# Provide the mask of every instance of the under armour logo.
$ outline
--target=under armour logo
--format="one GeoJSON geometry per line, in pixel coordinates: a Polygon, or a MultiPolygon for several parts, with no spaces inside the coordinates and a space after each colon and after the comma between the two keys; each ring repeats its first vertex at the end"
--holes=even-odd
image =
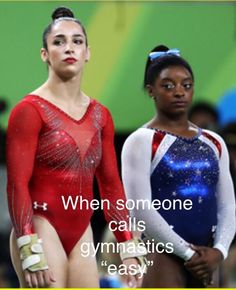
{"type": "Polygon", "coordinates": [[[38,204],[37,201],[34,201],[33,204],[34,209],[42,208],[44,212],[45,211],[47,210],[47,206],[48,204],[44,202],[43,204],[38,204]]]}

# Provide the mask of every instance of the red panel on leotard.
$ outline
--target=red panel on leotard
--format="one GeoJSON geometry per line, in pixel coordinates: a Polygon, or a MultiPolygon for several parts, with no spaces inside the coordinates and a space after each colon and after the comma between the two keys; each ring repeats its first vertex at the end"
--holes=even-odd
{"type": "Polygon", "coordinates": [[[210,140],[216,147],[219,153],[219,156],[221,156],[222,152],[222,148],[220,142],[215,138],[211,135],[205,131],[203,131],[202,134],[210,140]]]}
{"type": "MultiPolygon", "coordinates": [[[[88,226],[93,212],[91,208],[79,210],[77,205],[74,210],[71,205],[66,211],[62,201],[62,195],[66,202],[69,195],[74,202],[78,196],[91,202],[93,198],[93,181],[95,173],[98,180],[101,198],[109,199],[110,209],[105,209],[105,216],[107,220],[127,220],[128,210],[117,211],[116,206],[116,200],[125,198],[123,189],[119,176],[113,143],[114,131],[113,121],[108,110],[95,100],[91,100],[90,104],[84,116],[79,120],[75,120],[57,107],[39,96],[29,95],[24,98],[12,111],[9,121],[7,143],[8,191],[8,198],[10,213],[17,236],[33,233],[32,220],[33,215],[41,215],[49,221],[58,233],[67,254],[69,254],[88,226]]],[[[130,231],[116,231],[115,235],[119,242],[125,241],[132,238],[130,231]]]]}
{"type": "Polygon", "coordinates": [[[152,161],[158,148],[161,142],[166,134],[166,133],[159,131],[155,131],[154,136],[153,134],[152,149],[152,161]]]}

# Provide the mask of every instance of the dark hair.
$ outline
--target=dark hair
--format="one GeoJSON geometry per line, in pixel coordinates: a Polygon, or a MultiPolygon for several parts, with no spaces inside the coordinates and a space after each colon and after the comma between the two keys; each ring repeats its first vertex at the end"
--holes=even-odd
{"type": "MultiPolygon", "coordinates": [[[[162,70],[167,68],[171,66],[181,66],[187,69],[191,75],[194,81],[194,77],[192,69],[188,62],[181,57],[173,54],[169,54],[157,58],[153,60],[152,61],[148,55],[148,58],[146,64],[144,77],[144,81],[143,85],[145,89],[148,84],[153,85],[153,84],[155,80],[160,74],[162,70]]],[[[165,52],[169,50],[169,48],[163,45],[159,45],[154,48],[150,53],[153,52],[159,52],[157,51],[165,52]]]]}
{"type": "Polygon", "coordinates": [[[74,18],[74,16],[73,12],[69,8],[63,7],[57,7],[53,12],[51,16],[52,20],[52,21],[45,29],[43,33],[42,42],[43,42],[43,46],[46,50],[48,49],[47,44],[47,37],[48,35],[51,31],[53,26],[57,20],[61,18],[66,20],[70,20],[75,22],[79,24],[80,25],[85,36],[86,46],[88,45],[86,30],[82,24],[78,19],[74,18]]]}
{"type": "Polygon", "coordinates": [[[192,117],[195,113],[204,113],[212,116],[217,123],[219,120],[219,114],[216,108],[212,105],[210,103],[204,102],[201,101],[201,102],[196,103],[190,107],[189,112],[189,117],[190,121],[192,117]]]}
{"type": "Polygon", "coordinates": [[[227,145],[228,146],[236,147],[236,122],[230,122],[224,127],[222,129],[220,133],[227,145]]]}
{"type": "Polygon", "coordinates": [[[7,108],[7,104],[6,100],[2,99],[0,99],[0,113],[6,112],[5,111],[7,108]]]}

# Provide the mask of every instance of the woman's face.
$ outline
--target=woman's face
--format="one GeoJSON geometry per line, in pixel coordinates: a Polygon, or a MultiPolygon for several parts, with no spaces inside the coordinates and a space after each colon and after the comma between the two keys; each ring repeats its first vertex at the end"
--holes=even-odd
{"type": "Polygon", "coordinates": [[[191,104],[193,93],[193,80],[191,75],[189,71],[185,67],[179,66],[172,66],[165,69],[163,69],[155,81],[153,85],[149,85],[147,88],[149,93],[154,99],[156,103],[158,110],[165,114],[174,114],[174,115],[178,114],[187,113],[188,108],[191,104]]]}
{"type": "Polygon", "coordinates": [[[55,72],[59,76],[66,79],[73,77],[79,74],[83,68],[85,62],[89,60],[90,54],[89,49],[86,45],[86,39],[84,34],[80,25],[74,21],[62,20],[53,25],[52,29],[47,38],[47,43],[48,49],[42,48],[41,53],[42,59],[49,64],[49,69],[55,72]]]}

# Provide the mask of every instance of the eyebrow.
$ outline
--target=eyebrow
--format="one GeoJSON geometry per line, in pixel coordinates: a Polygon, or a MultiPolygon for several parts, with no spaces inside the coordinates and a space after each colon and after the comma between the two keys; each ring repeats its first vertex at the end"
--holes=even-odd
{"type": "MultiPolygon", "coordinates": [[[[55,38],[63,38],[67,37],[63,34],[58,34],[53,37],[55,38]]],[[[76,37],[83,37],[81,38],[85,37],[81,34],[75,34],[71,36],[76,37]]]]}
{"type": "MultiPolygon", "coordinates": [[[[173,81],[173,79],[168,78],[165,78],[161,79],[161,81],[173,81]]],[[[183,81],[187,81],[188,80],[192,81],[194,80],[190,77],[187,77],[183,79],[183,81]]]]}

